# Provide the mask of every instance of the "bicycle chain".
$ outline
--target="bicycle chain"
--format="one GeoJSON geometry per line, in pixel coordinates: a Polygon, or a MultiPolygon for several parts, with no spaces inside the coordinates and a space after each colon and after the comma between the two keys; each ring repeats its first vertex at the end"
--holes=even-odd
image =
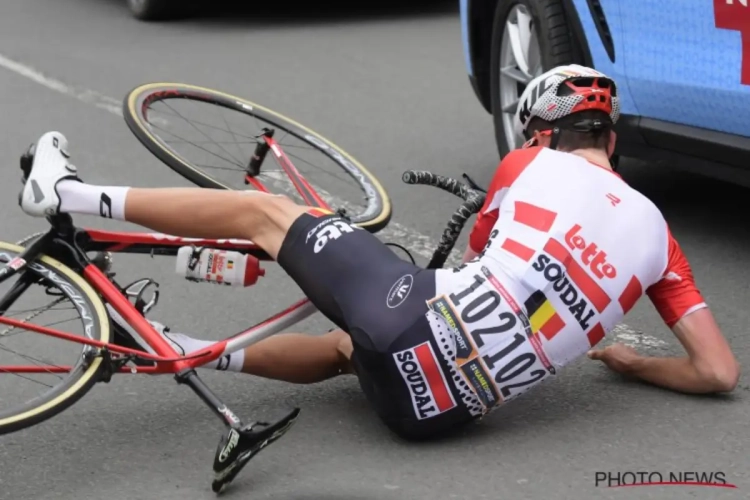
{"type": "MultiPolygon", "coordinates": [[[[22,323],[26,323],[36,317],[40,315],[49,310],[58,304],[67,299],[68,298],[64,296],[55,300],[45,307],[38,310],[26,317],[21,320],[22,323]]],[[[0,337],[4,337],[8,335],[8,333],[15,330],[20,328],[16,326],[11,326],[0,332],[0,337]]]]}

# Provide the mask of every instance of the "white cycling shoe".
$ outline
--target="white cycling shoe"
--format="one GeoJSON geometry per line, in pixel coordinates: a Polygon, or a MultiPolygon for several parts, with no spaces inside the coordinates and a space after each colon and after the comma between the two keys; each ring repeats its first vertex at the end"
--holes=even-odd
{"type": "Polygon", "coordinates": [[[76,167],[68,162],[69,155],[67,151],[68,142],[64,135],[58,132],[46,132],[30,149],[21,159],[24,186],[19,197],[19,204],[24,212],[35,217],[53,216],[59,213],[60,205],[60,199],[56,189],[58,183],[65,179],[79,180],[76,167]]]}

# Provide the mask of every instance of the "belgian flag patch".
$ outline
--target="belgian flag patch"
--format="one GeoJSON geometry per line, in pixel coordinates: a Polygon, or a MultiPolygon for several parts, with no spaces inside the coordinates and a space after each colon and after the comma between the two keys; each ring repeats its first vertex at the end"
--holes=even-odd
{"type": "Polygon", "coordinates": [[[539,331],[547,340],[551,340],[560,330],[565,327],[565,323],[546,296],[542,291],[537,290],[526,300],[524,304],[531,326],[532,333],[536,335],[539,331]]]}

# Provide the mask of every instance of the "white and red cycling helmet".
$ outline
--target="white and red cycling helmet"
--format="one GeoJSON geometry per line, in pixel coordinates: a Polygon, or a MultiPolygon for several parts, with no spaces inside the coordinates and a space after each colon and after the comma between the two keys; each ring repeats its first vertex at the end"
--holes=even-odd
{"type": "MultiPolygon", "coordinates": [[[[539,76],[530,82],[520,98],[514,121],[516,132],[529,139],[527,132],[529,124],[535,116],[548,122],[552,122],[581,111],[592,110],[602,111],[610,117],[613,125],[619,120],[620,106],[615,82],[604,74],[591,68],[573,64],[554,68],[539,76]]],[[[596,128],[593,123],[576,124],[575,130],[586,131],[596,128]]]]}

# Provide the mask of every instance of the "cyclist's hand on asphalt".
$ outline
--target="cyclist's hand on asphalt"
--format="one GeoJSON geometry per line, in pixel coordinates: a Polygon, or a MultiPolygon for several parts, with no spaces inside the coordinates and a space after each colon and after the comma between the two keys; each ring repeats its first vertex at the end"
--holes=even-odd
{"type": "Polygon", "coordinates": [[[590,350],[587,354],[590,359],[602,361],[606,366],[617,373],[628,374],[635,361],[642,357],[636,350],[629,346],[620,343],[616,343],[603,349],[595,350],[590,350]]]}

